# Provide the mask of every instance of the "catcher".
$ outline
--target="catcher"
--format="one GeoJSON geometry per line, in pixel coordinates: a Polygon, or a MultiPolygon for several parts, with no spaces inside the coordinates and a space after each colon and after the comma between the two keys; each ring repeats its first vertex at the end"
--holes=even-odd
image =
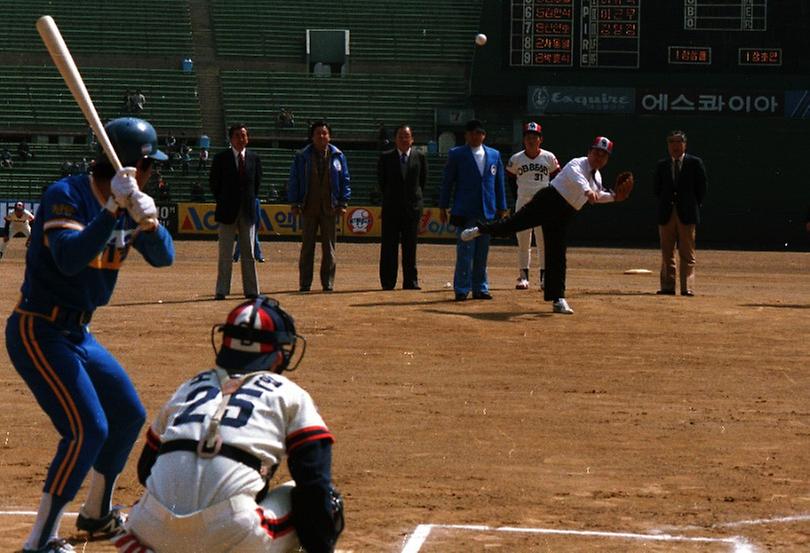
{"type": "Polygon", "coordinates": [[[331,483],[331,455],[333,438],[308,393],[281,373],[296,369],[306,349],[296,356],[296,346],[305,341],[297,334],[292,317],[273,300],[261,295],[234,308],[224,324],[212,328],[223,333],[222,346],[216,354],[216,366],[184,382],[164,406],[147,432],[146,442],[138,464],[138,478],[148,489],[132,509],[123,534],[112,539],[120,553],[194,553],[198,552],[285,553],[303,548],[309,553],[331,553],[343,526],[342,498],[331,483]],[[269,489],[268,482],[286,455],[293,481],[269,489]]]}
{"type": "Polygon", "coordinates": [[[511,217],[490,223],[481,223],[462,232],[461,240],[469,241],[482,234],[489,234],[493,236],[508,236],[519,231],[541,225],[543,230],[546,273],[545,278],[544,300],[553,302],[553,313],[574,314],[565,297],[566,257],[566,229],[578,211],[587,203],[602,203],[623,201],[629,198],[634,182],[632,173],[626,171],[619,174],[612,192],[603,187],[600,170],[606,166],[613,149],[613,141],[599,135],[590,146],[587,156],[571,159],[551,182],[549,186],[540,190],[534,197],[511,217]]]}

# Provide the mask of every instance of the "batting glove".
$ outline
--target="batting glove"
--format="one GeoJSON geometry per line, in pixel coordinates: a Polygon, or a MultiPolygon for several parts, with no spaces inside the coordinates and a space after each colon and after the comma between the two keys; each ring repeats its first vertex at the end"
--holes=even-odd
{"type": "Polygon", "coordinates": [[[135,177],[136,173],[136,169],[132,167],[125,167],[118,170],[111,181],[111,191],[117,205],[122,208],[126,208],[129,202],[129,198],[139,190],[139,188],[135,177]]]}
{"type": "Polygon", "coordinates": [[[137,223],[149,218],[156,219],[157,217],[157,209],[154,201],[152,197],[138,190],[130,199],[130,203],[127,209],[130,215],[137,223]]]}

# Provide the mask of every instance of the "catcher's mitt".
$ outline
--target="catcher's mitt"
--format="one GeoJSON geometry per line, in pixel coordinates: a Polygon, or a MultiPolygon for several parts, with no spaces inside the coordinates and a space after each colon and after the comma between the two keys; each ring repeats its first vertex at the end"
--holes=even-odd
{"type": "Polygon", "coordinates": [[[634,185],[634,177],[632,172],[628,171],[622,171],[617,176],[613,190],[615,201],[624,201],[629,197],[634,185]]]}

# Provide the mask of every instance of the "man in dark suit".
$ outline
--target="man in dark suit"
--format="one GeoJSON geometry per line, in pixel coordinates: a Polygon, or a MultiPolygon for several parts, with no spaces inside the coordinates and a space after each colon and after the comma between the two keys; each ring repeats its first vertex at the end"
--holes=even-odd
{"type": "Polygon", "coordinates": [[[398,267],[398,249],[401,242],[402,255],[403,289],[420,289],[416,264],[416,254],[417,236],[423,205],[423,193],[427,177],[427,165],[424,155],[412,148],[413,140],[412,128],[408,125],[401,125],[395,131],[395,148],[382,153],[378,161],[377,173],[378,177],[378,185],[382,194],[382,235],[379,270],[380,280],[383,289],[390,290],[396,286],[398,267]]]}
{"type": "Polygon", "coordinates": [[[680,260],[680,294],[686,296],[694,296],[694,288],[696,257],[695,248],[696,226],[700,220],[699,210],[707,191],[707,176],[702,159],[686,153],[687,137],[683,131],[677,130],[670,132],[667,138],[669,156],[658,161],[654,176],[654,192],[659,200],[658,215],[659,233],[662,256],[662,262],[660,274],[660,295],[675,295],[676,267],[675,249],[677,245],[680,260]]]}
{"type": "Polygon", "coordinates": [[[255,206],[261,182],[262,170],[260,159],[256,153],[245,148],[249,142],[248,129],[242,124],[234,124],[229,128],[230,148],[215,155],[211,164],[210,177],[210,187],[216,202],[215,221],[219,223],[218,238],[218,273],[214,299],[222,300],[230,293],[232,269],[231,249],[234,241],[234,235],[238,234],[239,247],[241,255],[241,268],[244,297],[253,298],[259,294],[258,279],[253,250],[255,235],[256,210],[255,206]]]}

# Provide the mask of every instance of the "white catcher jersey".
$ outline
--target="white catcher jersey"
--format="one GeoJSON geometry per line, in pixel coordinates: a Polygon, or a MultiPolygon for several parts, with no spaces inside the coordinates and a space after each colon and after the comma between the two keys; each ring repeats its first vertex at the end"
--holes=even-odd
{"type": "MultiPolygon", "coordinates": [[[[263,372],[249,376],[231,396],[220,423],[219,434],[223,443],[240,449],[258,458],[264,467],[274,467],[297,448],[309,442],[324,439],[334,441],[310,395],[302,388],[284,376],[263,372]]],[[[178,514],[192,513],[239,494],[256,495],[265,483],[259,473],[246,465],[223,456],[206,458],[189,451],[176,451],[158,456],[147,482],[147,488],[163,504],[178,514]]],[[[223,397],[215,371],[205,371],[181,385],[150,427],[148,439],[165,443],[175,440],[192,440],[196,442],[202,438],[223,397]]]]}
{"type": "Polygon", "coordinates": [[[34,219],[34,215],[26,209],[23,209],[22,213],[18,215],[14,209],[11,209],[5,217],[5,221],[9,222],[9,235],[12,236],[19,232],[30,234],[31,230],[30,223],[34,219]]]}
{"type": "Polygon", "coordinates": [[[536,158],[530,158],[523,150],[510,157],[505,170],[517,180],[517,196],[533,197],[539,190],[548,186],[550,181],[550,175],[559,169],[558,161],[552,152],[542,149],[536,158]]]}

